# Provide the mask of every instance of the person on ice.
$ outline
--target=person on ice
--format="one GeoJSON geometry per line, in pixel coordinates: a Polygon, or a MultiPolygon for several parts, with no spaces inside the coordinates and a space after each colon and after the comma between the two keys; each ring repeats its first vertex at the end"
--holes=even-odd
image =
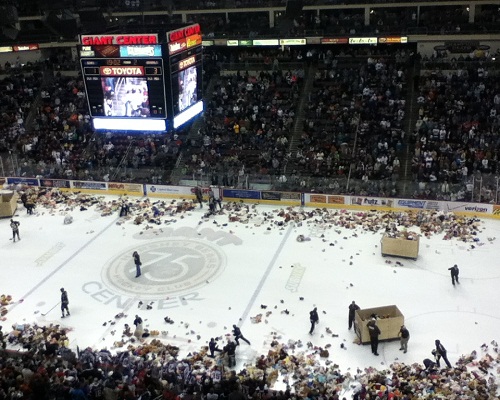
{"type": "Polygon", "coordinates": [[[61,306],[62,318],[66,317],[65,316],[65,310],[66,312],[66,316],[69,316],[70,314],[68,306],[69,306],[69,301],[67,291],[63,288],[60,289],[61,293],[61,306]]]}

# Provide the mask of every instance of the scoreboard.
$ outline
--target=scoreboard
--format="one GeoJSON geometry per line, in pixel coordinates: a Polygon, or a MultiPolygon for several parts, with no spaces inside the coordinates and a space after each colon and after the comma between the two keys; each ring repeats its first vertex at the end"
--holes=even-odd
{"type": "Polygon", "coordinates": [[[163,70],[163,60],[159,58],[147,59],[143,58],[123,59],[91,59],[81,60],[83,74],[87,90],[90,113],[92,117],[113,117],[166,118],[166,109],[163,70]]]}
{"type": "Polygon", "coordinates": [[[198,23],[168,32],[162,42],[157,34],[109,35],[81,35],[80,58],[81,68],[91,116],[95,130],[138,131],[167,131],[170,127],[177,128],[203,111],[202,88],[202,56],[201,35],[198,23]]]}

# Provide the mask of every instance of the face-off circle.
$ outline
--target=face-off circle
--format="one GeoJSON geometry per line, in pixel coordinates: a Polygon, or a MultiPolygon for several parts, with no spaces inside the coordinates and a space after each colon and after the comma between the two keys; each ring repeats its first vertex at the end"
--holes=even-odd
{"type": "Polygon", "coordinates": [[[102,280],[110,288],[128,296],[139,297],[145,297],[153,299],[186,293],[211,281],[221,274],[225,267],[226,261],[224,253],[216,246],[208,242],[188,239],[168,239],[139,245],[111,260],[102,270],[102,280]],[[132,255],[133,251],[138,251],[142,264],[140,277],[135,278],[136,269],[132,255]]]}

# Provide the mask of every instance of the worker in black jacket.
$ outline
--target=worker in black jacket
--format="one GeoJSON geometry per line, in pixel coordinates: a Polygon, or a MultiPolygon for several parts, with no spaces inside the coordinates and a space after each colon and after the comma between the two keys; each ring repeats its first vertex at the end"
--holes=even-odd
{"type": "Polygon", "coordinates": [[[352,301],[348,308],[349,309],[348,320],[348,327],[349,331],[351,329],[355,318],[355,314],[356,310],[358,310],[361,308],[354,302],[356,301],[352,301]]]}
{"type": "Polygon", "coordinates": [[[68,317],[70,315],[69,308],[68,309],[69,301],[67,291],[63,288],[60,289],[61,295],[61,306],[62,318],[66,317],[65,316],[65,310],[66,312],[68,317]]]}
{"type": "Polygon", "coordinates": [[[228,358],[228,365],[230,369],[236,365],[235,358],[236,345],[234,341],[228,340],[228,342],[224,348],[224,353],[227,354],[228,358]]]}
{"type": "Polygon", "coordinates": [[[450,368],[452,367],[447,357],[447,351],[446,349],[439,340],[435,340],[435,351],[434,349],[433,353],[435,356],[437,366],[440,367],[440,361],[441,357],[445,362],[449,369],[450,368]]]}
{"type": "Polygon", "coordinates": [[[398,334],[398,335],[400,338],[400,345],[401,345],[399,350],[403,350],[405,354],[407,352],[408,344],[408,343],[410,336],[408,329],[404,326],[406,325],[402,325],[398,334]]]}
{"type": "Polygon", "coordinates": [[[379,355],[378,352],[378,346],[379,338],[378,338],[381,333],[380,329],[379,328],[376,323],[376,318],[374,315],[371,320],[367,323],[367,326],[370,338],[371,348],[373,354],[377,356],[379,355]]]}
{"type": "Polygon", "coordinates": [[[239,346],[239,339],[243,340],[248,344],[250,345],[251,344],[242,334],[241,330],[237,325],[233,325],[233,333],[236,343],[237,346],[239,346]]]}
{"type": "Polygon", "coordinates": [[[457,265],[456,263],[453,267],[447,269],[450,270],[451,277],[453,286],[455,286],[455,281],[458,285],[459,283],[459,269],[457,265]]]}
{"type": "Polygon", "coordinates": [[[213,338],[211,338],[209,344],[210,357],[213,358],[215,357],[215,352],[221,352],[221,351],[218,347],[216,340],[213,338]]]}
{"type": "Polygon", "coordinates": [[[317,307],[316,307],[311,311],[310,312],[310,319],[311,327],[309,333],[310,334],[312,334],[314,330],[315,326],[319,321],[319,317],[317,311],[317,307]]]}

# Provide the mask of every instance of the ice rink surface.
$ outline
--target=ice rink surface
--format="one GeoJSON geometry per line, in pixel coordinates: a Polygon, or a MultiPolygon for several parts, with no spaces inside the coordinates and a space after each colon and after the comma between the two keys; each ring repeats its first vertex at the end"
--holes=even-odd
{"type": "Polygon", "coordinates": [[[280,227],[268,221],[279,220],[276,206],[257,205],[249,210],[254,214],[248,223],[229,222],[228,214],[202,219],[207,207],[171,217],[162,217],[162,225],[135,225],[131,219],[121,224],[117,213],[104,217],[94,209],[65,211],[62,205],[55,213],[38,206],[35,215],[28,215],[21,205],[15,217],[20,223],[21,240],[13,243],[8,219],[0,220],[1,293],[11,295],[13,300],[2,324],[6,333],[14,323],[60,324],[70,329],[70,346],[114,349],[114,341],[121,339],[124,323],[132,325],[136,313],[143,318],[145,328],[162,332],[157,338],[180,347],[180,356],[197,351],[213,337],[229,334],[233,324],[238,324],[251,345],[242,342],[237,351],[237,368],[252,362],[261,354],[266,354],[274,337],[283,342],[299,340],[323,347],[331,343],[330,358],[343,372],[368,367],[383,368],[396,360],[406,363],[422,362],[423,358],[430,358],[435,339],[440,339],[448,351],[448,357],[453,365],[461,355],[477,350],[479,356],[485,353],[480,347],[499,339],[500,323],[499,293],[500,221],[482,219],[475,244],[443,239],[441,235],[421,239],[418,260],[381,257],[380,247],[382,232],[375,233],[329,226],[313,218],[298,226],[292,222],[280,227]],[[348,307],[353,299],[362,309],[396,304],[403,314],[411,336],[407,354],[399,351],[399,341],[379,343],[379,357],[371,355],[370,346],[354,344],[355,332],[348,330],[348,307]],[[61,286],[68,291],[71,316],[63,319],[58,305],[61,286]],[[309,335],[309,310],[318,306],[320,321],[313,335],[309,335]],[[142,259],[142,276],[136,279],[132,251],[138,251],[142,259]],[[460,284],[453,287],[448,269],[455,264],[460,267],[460,284]],[[65,214],[73,215],[74,222],[68,226],[63,224],[65,214]],[[299,243],[296,239],[299,234],[311,237],[310,241],[299,243]],[[175,323],[165,324],[164,316],[170,317],[175,323]],[[125,314],[123,318],[114,318],[119,313],[125,314]],[[326,332],[327,327],[338,338],[326,332]]]}

